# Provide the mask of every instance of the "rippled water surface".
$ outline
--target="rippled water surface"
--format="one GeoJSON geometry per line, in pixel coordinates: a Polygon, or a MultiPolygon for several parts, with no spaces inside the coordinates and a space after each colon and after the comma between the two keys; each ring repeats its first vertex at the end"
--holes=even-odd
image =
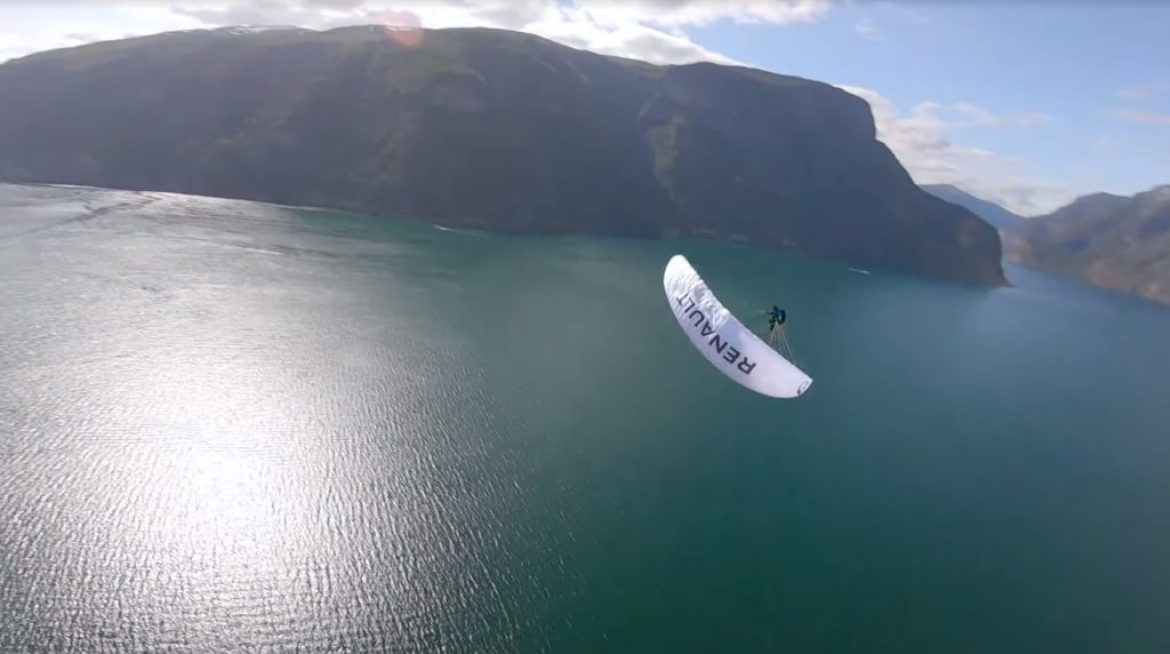
{"type": "Polygon", "coordinates": [[[0,651],[140,652],[389,651],[1165,652],[1170,639],[1170,311],[1021,270],[1012,271],[1019,287],[991,290],[933,283],[721,244],[498,237],[365,217],[165,194],[0,185],[0,651]],[[728,305],[746,316],[778,301],[788,309],[795,353],[817,382],[800,401],[767,401],[725,381],[693,351],[667,310],[660,269],[676,250],[687,254],[728,305]]]}

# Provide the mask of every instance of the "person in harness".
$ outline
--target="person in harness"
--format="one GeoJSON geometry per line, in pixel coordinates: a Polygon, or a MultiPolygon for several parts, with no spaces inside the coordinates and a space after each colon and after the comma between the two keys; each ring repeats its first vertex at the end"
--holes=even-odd
{"type": "Polygon", "coordinates": [[[767,312],[768,319],[769,331],[773,331],[778,327],[784,324],[786,320],[786,312],[774,304],[770,311],[767,312]]]}

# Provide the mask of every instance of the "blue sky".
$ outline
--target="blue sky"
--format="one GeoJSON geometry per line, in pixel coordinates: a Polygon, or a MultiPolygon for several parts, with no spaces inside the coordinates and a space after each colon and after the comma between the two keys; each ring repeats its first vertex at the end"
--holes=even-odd
{"type": "Polygon", "coordinates": [[[0,61],[39,50],[160,31],[240,24],[292,24],[323,29],[346,24],[415,22],[425,27],[480,25],[530,31],[573,46],[666,64],[702,60],[739,63],[833,83],[870,101],[880,135],[919,183],[951,183],[1027,215],[1047,212],[1080,194],[1098,191],[1130,194],[1170,181],[1170,2],[1009,1],[889,2],[865,0],[425,0],[419,2],[370,0],[87,1],[19,2],[0,3],[0,61]]]}
{"type": "Polygon", "coordinates": [[[837,7],[817,23],[780,26],[741,26],[722,24],[691,31],[695,42],[727,56],[765,69],[875,90],[904,112],[923,101],[972,103],[1004,116],[1038,113],[1051,118],[1026,127],[992,126],[963,130],[951,137],[961,143],[1020,160],[1020,175],[1079,192],[1103,190],[1128,194],[1170,182],[1170,3],[1161,6],[1150,3],[1111,7],[1106,3],[1036,3],[1017,6],[1004,2],[943,4],[922,2],[905,4],[863,3],[837,7]]]}

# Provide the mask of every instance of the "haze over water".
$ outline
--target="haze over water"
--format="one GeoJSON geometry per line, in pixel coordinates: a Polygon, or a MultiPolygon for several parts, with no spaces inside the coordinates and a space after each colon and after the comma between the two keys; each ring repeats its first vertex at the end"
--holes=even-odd
{"type": "Polygon", "coordinates": [[[500,237],[353,215],[164,194],[0,185],[0,651],[153,652],[333,651],[568,652],[1163,652],[1170,642],[1170,310],[1014,268],[1015,288],[986,289],[933,282],[719,243],[500,237]],[[768,400],[734,385],[706,363],[675,324],[661,286],[662,266],[676,252],[686,253],[726,305],[748,320],[776,302],[788,309],[792,347],[815,383],[799,401],[768,400]]]}

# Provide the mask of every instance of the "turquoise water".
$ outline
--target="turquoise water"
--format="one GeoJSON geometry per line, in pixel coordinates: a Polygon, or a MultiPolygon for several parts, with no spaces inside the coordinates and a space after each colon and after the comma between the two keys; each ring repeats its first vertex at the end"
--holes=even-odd
{"type": "Polygon", "coordinates": [[[1170,644],[1170,310],[1023,269],[1009,270],[1017,287],[992,289],[943,284],[718,243],[500,237],[351,215],[162,194],[0,186],[0,547],[0,651],[407,651],[1164,652],[1170,644]],[[750,394],[719,375],[694,351],[670,314],[661,285],[661,268],[674,252],[686,253],[726,305],[745,316],[778,302],[787,309],[795,356],[816,382],[800,400],[778,401],[750,394]]]}

